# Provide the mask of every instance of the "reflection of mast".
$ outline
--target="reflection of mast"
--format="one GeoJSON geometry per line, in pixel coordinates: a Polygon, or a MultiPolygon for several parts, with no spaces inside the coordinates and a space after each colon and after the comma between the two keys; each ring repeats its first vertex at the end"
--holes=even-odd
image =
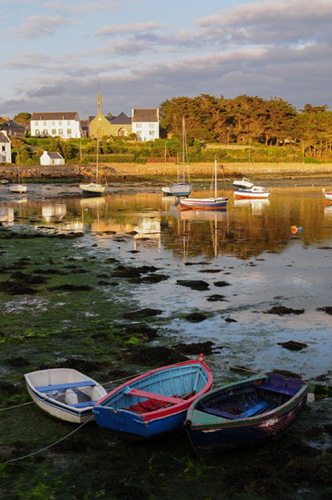
{"type": "Polygon", "coordinates": [[[184,265],[187,262],[189,254],[189,244],[191,225],[191,220],[178,218],[178,235],[182,242],[183,253],[184,265]]]}

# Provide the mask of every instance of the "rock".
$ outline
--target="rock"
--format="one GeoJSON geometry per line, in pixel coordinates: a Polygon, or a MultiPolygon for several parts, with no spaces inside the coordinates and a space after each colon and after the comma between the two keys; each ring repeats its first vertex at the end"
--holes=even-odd
{"type": "Polygon", "coordinates": [[[177,280],[176,284],[182,286],[188,287],[192,289],[201,291],[205,291],[209,289],[209,285],[205,282],[200,280],[177,280]]]}
{"type": "Polygon", "coordinates": [[[188,358],[182,354],[172,349],[165,347],[160,346],[152,347],[133,346],[129,352],[124,353],[123,357],[125,360],[136,364],[150,366],[161,366],[180,362],[188,360],[188,358]]]}
{"type": "Polygon", "coordinates": [[[273,306],[270,310],[266,311],[265,310],[265,314],[272,314],[283,315],[292,314],[299,315],[304,313],[304,309],[299,309],[297,310],[283,306],[273,306]]]}
{"type": "Polygon", "coordinates": [[[298,351],[303,349],[307,347],[307,344],[293,341],[289,341],[287,342],[279,343],[277,344],[282,346],[282,347],[292,351],[298,351]]]}

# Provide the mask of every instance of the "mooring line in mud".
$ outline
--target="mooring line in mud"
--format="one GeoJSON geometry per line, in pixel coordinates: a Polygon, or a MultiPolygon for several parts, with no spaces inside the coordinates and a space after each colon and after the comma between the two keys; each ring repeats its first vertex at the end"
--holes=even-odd
{"type": "Polygon", "coordinates": [[[1,465],[3,465],[16,462],[25,459],[43,452],[53,447],[57,444],[63,441],[75,433],[79,430],[91,420],[92,420],[93,416],[91,416],[77,428],[65,436],[61,438],[55,442],[43,448],[20,457],[3,462],[2,463],[1,465]]]}
{"type": "Polygon", "coordinates": [[[31,402],[28,402],[12,406],[11,406],[4,408],[0,408],[0,412],[3,411],[4,411],[8,410],[13,409],[24,406],[29,405],[34,403],[34,401],[29,401],[31,402]]]}

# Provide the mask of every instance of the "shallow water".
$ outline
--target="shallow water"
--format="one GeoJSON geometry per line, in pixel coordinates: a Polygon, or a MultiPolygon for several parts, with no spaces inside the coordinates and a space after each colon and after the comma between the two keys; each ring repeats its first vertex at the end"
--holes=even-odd
{"type": "MultiPolygon", "coordinates": [[[[7,265],[26,258],[37,267],[39,251],[43,266],[59,257],[63,269],[79,266],[91,274],[76,274],[70,277],[72,283],[93,283],[94,292],[70,300],[66,294],[45,293],[26,297],[20,295],[0,300],[5,335],[11,339],[5,357],[23,356],[31,361],[30,370],[51,358],[64,359],[66,351],[95,359],[104,355],[105,346],[82,335],[81,343],[69,333],[81,327],[98,331],[106,323],[114,326],[124,322],[116,309],[117,305],[133,310],[148,308],[160,309],[162,313],[156,320],[159,336],[153,344],[171,346],[179,342],[190,343],[212,340],[217,348],[207,357],[213,372],[215,385],[245,376],[231,368],[241,366],[255,372],[267,372],[277,369],[295,372],[307,380],[312,388],[323,375],[324,384],[332,386],[332,347],[331,336],[332,316],[318,309],[332,305],[330,266],[332,247],[332,205],[326,205],[320,187],[271,188],[270,201],[233,202],[231,190],[223,193],[230,196],[228,210],[220,213],[178,212],[175,199],[164,199],[160,192],[138,190],[128,192],[115,190],[100,198],[82,199],[75,186],[29,185],[28,195],[14,196],[0,186],[0,221],[7,231],[53,234],[83,232],[85,236],[71,240],[70,246],[51,240],[32,240],[28,246],[22,241],[14,245],[10,254],[6,254],[6,242],[1,242],[7,265]],[[107,260],[113,258],[128,266],[155,266],[168,279],[155,283],[148,282],[134,283],[121,279],[114,288],[93,280],[107,271],[107,260]],[[177,284],[177,280],[200,280],[206,282],[207,290],[201,291],[177,284]],[[284,306],[302,313],[281,315],[267,313],[273,306],[284,306]],[[290,351],[279,344],[290,340],[305,344],[300,351],[290,351]],[[205,313],[205,321],[193,323],[185,317],[192,312],[205,313]],[[210,296],[222,295],[221,301],[209,301],[210,296]]],[[[331,409],[331,398],[320,402],[314,402],[311,411],[302,416],[298,428],[301,436],[310,427],[328,424],[327,414],[331,409]]],[[[1,377],[19,383],[22,370],[9,365],[5,359],[0,371],[1,377]]],[[[304,439],[311,447],[331,447],[331,437],[320,434],[319,438],[304,439]]],[[[177,461],[188,460],[187,450],[181,458],[182,443],[175,452],[177,461]]],[[[49,418],[36,409],[36,422],[47,422],[49,418]]],[[[164,498],[172,495],[172,487],[163,484],[164,498]]],[[[182,466],[192,474],[202,474],[187,463],[182,466]]],[[[149,456],[148,449],[138,451],[145,463],[149,456]]],[[[133,454],[130,447],[122,450],[124,465],[126,461],[125,452],[133,454]]],[[[232,467],[237,467],[237,459],[234,454],[232,467]]],[[[65,424],[59,423],[56,428],[61,430],[65,424]]],[[[194,195],[207,196],[203,191],[194,195]]]]}
{"type": "Polygon", "coordinates": [[[100,198],[83,199],[72,195],[64,197],[65,186],[58,189],[40,186],[31,194],[8,200],[0,199],[0,215],[4,225],[7,217],[9,225],[23,224],[41,231],[84,231],[87,236],[76,244],[100,260],[112,256],[133,266],[152,265],[169,278],[161,283],[133,285],[130,291],[134,301],[140,308],[152,306],[162,310],[167,326],[163,340],[168,343],[176,341],[193,342],[210,339],[223,349],[212,357],[218,379],[230,365],[244,365],[255,371],[278,368],[296,371],[308,380],[331,370],[332,344],[330,340],[332,317],[317,308],[332,305],[331,285],[329,276],[332,247],[332,205],[326,205],[320,188],[273,188],[269,201],[233,202],[231,195],[228,210],[220,213],[188,211],[178,212],[174,198],[162,198],[161,193],[113,193],[100,198]],[[208,291],[197,291],[177,284],[177,280],[194,280],[201,279],[208,284],[208,291]],[[289,314],[281,316],[266,313],[272,307],[281,305],[297,310],[304,309],[303,314],[289,314]],[[277,343],[290,340],[306,343],[307,347],[299,352],[286,350],[277,343]],[[182,316],[198,310],[209,315],[205,321],[195,324],[186,321],[182,316]],[[207,301],[214,294],[224,295],[224,300],[216,302],[207,301]],[[45,198],[46,189],[57,196],[45,198]],[[292,226],[301,227],[302,231],[292,233],[292,226]],[[221,281],[226,281],[228,286],[215,286],[221,281]],[[227,323],[226,318],[236,320],[227,323]]]}

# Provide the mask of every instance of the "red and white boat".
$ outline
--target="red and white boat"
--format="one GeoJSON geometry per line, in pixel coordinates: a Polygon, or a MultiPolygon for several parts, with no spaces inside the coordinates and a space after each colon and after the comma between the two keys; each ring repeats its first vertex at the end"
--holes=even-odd
{"type": "Polygon", "coordinates": [[[322,190],[324,194],[326,200],[331,201],[332,203],[332,191],[328,192],[326,192],[324,188],[322,190]]]}
{"type": "Polygon", "coordinates": [[[257,186],[246,178],[242,178],[241,180],[237,180],[233,182],[235,188],[234,193],[234,200],[247,199],[247,200],[254,199],[268,199],[270,195],[270,191],[262,186],[257,186]]]}

